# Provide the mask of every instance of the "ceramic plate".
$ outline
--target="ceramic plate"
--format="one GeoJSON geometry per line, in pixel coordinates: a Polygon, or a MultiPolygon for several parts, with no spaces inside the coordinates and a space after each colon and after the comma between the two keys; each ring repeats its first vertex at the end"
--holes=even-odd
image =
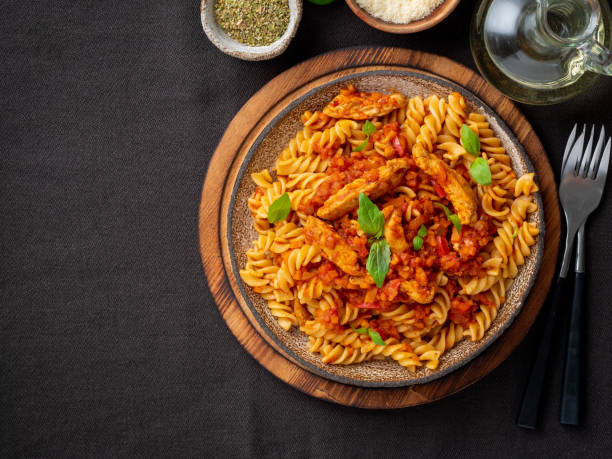
{"type": "Polygon", "coordinates": [[[412,372],[393,361],[374,361],[350,365],[330,365],[322,363],[320,355],[309,352],[307,336],[295,328],[289,332],[282,329],[270,312],[265,301],[241,281],[238,271],[246,264],[246,252],[257,237],[246,201],[256,188],[250,177],[251,173],[267,168],[272,169],[280,152],[302,127],[300,116],[305,110],[320,110],[345,86],[352,83],[360,90],[386,92],[396,90],[409,97],[435,94],[445,98],[451,91],[459,91],[467,101],[467,111],[484,114],[512,160],[512,167],[518,176],[535,170],[517,139],[501,118],[472,93],[453,83],[433,75],[401,70],[374,70],[341,77],[316,87],[290,103],[282,112],[268,123],[259,136],[255,138],[232,184],[231,199],[227,216],[227,238],[230,253],[235,254],[228,263],[237,281],[236,295],[241,296],[245,304],[267,338],[292,360],[304,368],[324,378],[343,383],[366,387],[399,387],[429,382],[444,376],[465,364],[482,352],[506,330],[519,313],[535,279],[543,253],[545,227],[542,201],[539,192],[535,195],[539,210],[529,216],[529,221],[535,222],[540,230],[538,240],[507,294],[507,299],[481,341],[473,342],[466,339],[442,355],[438,369],[433,371],[425,368],[412,372]]]}

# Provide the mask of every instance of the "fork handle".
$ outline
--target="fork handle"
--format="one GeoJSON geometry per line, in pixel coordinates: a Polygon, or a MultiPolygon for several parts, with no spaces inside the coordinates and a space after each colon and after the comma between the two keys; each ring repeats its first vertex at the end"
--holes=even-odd
{"type": "Polygon", "coordinates": [[[565,361],[560,420],[560,424],[571,425],[579,425],[580,375],[581,336],[582,310],[581,306],[582,302],[585,279],[585,272],[576,272],[573,299],[570,318],[569,331],[565,361]]]}
{"type": "Polygon", "coordinates": [[[565,290],[566,278],[559,276],[556,283],[545,326],[534,362],[525,391],[517,420],[517,425],[524,428],[535,429],[537,424],[539,407],[546,374],[552,341],[558,315],[563,299],[563,294],[565,290]]]}

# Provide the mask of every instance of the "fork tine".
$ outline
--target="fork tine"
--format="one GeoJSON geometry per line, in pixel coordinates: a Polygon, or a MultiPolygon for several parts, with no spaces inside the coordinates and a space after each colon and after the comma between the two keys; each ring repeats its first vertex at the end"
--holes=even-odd
{"type": "Polygon", "coordinates": [[[565,169],[563,171],[563,176],[564,178],[569,175],[575,175],[576,168],[582,153],[584,142],[586,128],[580,135],[571,149],[567,160],[565,169]]]}
{"type": "Polygon", "coordinates": [[[608,141],[605,148],[600,165],[599,166],[597,173],[596,181],[602,189],[605,185],[609,163],[610,155],[612,147],[611,142],[612,142],[612,138],[608,138],[608,141]]]}
{"type": "Polygon", "coordinates": [[[601,160],[601,155],[602,149],[604,145],[605,139],[605,128],[602,126],[600,134],[596,145],[594,150],[592,160],[588,172],[587,177],[595,179],[597,173],[597,169],[601,160]]]}
{"type": "Polygon", "coordinates": [[[588,141],[583,153],[580,164],[579,163],[578,168],[577,175],[585,177],[592,159],[593,144],[595,129],[595,125],[592,125],[591,129],[591,133],[589,137],[589,141],[588,141]]]}
{"type": "Polygon", "coordinates": [[[566,143],[562,161],[562,167],[561,171],[562,175],[563,175],[567,162],[571,148],[574,143],[578,126],[577,123],[575,123],[566,143]]]}

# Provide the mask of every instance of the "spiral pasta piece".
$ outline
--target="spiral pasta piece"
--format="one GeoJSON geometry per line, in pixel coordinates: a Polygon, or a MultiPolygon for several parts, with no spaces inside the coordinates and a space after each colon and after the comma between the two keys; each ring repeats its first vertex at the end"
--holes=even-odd
{"type": "Polygon", "coordinates": [[[289,174],[287,178],[286,191],[298,190],[314,190],[324,182],[327,178],[326,174],[319,172],[303,172],[301,173],[289,174]]]}
{"type": "Polygon", "coordinates": [[[314,173],[322,173],[328,168],[328,161],[320,156],[315,154],[306,154],[295,158],[289,158],[285,160],[279,159],[276,165],[276,170],[278,175],[283,175],[298,174],[307,172],[314,173]]]}
{"type": "Polygon", "coordinates": [[[479,341],[484,335],[497,315],[497,308],[482,304],[479,311],[475,316],[475,320],[469,324],[464,331],[464,336],[468,337],[472,341],[479,341]]]}
{"type": "Polygon", "coordinates": [[[408,100],[406,116],[402,126],[402,130],[407,140],[407,146],[410,151],[416,142],[416,139],[419,134],[425,115],[425,106],[422,98],[417,96],[408,100]]]}
{"type": "Polygon", "coordinates": [[[273,180],[270,173],[268,169],[264,169],[262,171],[251,174],[251,177],[255,184],[265,189],[272,188],[273,186],[273,180]]]}
{"type": "Polygon", "coordinates": [[[414,143],[421,143],[427,152],[433,152],[433,147],[441,130],[444,119],[444,115],[446,107],[446,103],[444,99],[440,99],[434,95],[425,100],[425,103],[429,111],[429,114],[425,116],[423,124],[420,128],[419,133],[414,143]]]}
{"type": "Polygon", "coordinates": [[[510,209],[510,213],[509,217],[512,222],[517,226],[522,224],[526,220],[528,215],[538,210],[538,208],[532,197],[520,196],[512,202],[510,209]]]}
{"type": "Polygon", "coordinates": [[[297,293],[300,298],[304,300],[309,300],[316,299],[321,297],[324,291],[329,290],[329,287],[326,287],[320,279],[316,277],[313,277],[297,285],[297,293]]]}
{"type": "MultiPolygon", "coordinates": [[[[443,156],[444,159],[448,160],[451,166],[455,166],[467,153],[465,149],[462,145],[457,142],[453,140],[448,140],[437,144],[437,148],[444,151],[443,156]]],[[[440,136],[439,139],[440,140],[442,136],[440,136]]]]}
{"type": "Polygon", "coordinates": [[[431,306],[432,319],[436,321],[440,325],[444,324],[447,320],[448,316],[448,312],[451,306],[450,303],[450,298],[447,292],[443,289],[438,289],[433,302],[431,306]]]}
{"type": "Polygon", "coordinates": [[[321,248],[307,244],[301,247],[291,250],[288,255],[285,262],[282,264],[286,264],[289,274],[294,277],[299,269],[311,263],[321,261],[321,248]]]}
{"type": "Polygon", "coordinates": [[[273,316],[277,318],[279,325],[285,330],[290,330],[292,326],[298,326],[298,321],[296,317],[293,313],[293,309],[292,306],[282,302],[274,301],[268,301],[268,306],[273,316]]]}
{"type": "Polygon", "coordinates": [[[464,331],[462,327],[451,322],[447,327],[441,329],[429,342],[419,341],[411,343],[415,353],[421,362],[425,362],[426,367],[434,371],[439,365],[440,356],[447,350],[455,346],[463,337],[464,331]]]}
{"type": "Polygon", "coordinates": [[[269,248],[270,251],[278,254],[286,252],[292,247],[299,247],[304,243],[305,237],[303,227],[299,226],[292,222],[291,222],[275,226],[275,233],[274,240],[269,248]]]}
{"type": "Polygon", "coordinates": [[[383,125],[387,124],[396,123],[400,126],[405,121],[407,113],[407,108],[405,104],[399,108],[385,115],[381,118],[381,122],[383,125]]]}
{"type": "Polygon", "coordinates": [[[327,148],[336,148],[346,142],[347,138],[351,135],[352,131],[358,127],[358,123],[352,120],[338,120],[333,126],[322,131],[316,131],[308,138],[304,140],[300,146],[300,151],[307,154],[320,153],[327,148]]]}
{"type": "Polygon", "coordinates": [[[356,349],[349,346],[343,346],[340,344],[333,344],[328,342],[323,344],[318,351],[322,356],[322,362],[329,364],[339,364],[346,365],[355,363],[359,363],[372,359],[372,355],[367,353],[363,353],[356,349]]]}
{"type": "Polygon", "coordinates": [[[449,133],[458,140],[461,138],[460,130],[465,121],[466,115],[465,111],[466,105],[465,99],[457,92],[453,92],[448,97],[448,103],[446,107],[446,116],[444,122],[444,131],[449,133]]]}
{"type": "Polygon", "coordinates": [[[508,204],[509,200],[506,198],[507,192],[506,190],[499,186],[483,186],[479,185],[477,191],[481,202],[481,206],[485,213],[497,220],[504,220],[510,212],[510,208],[508,204]]]}
{"type": "Polygon", "coordinates": [[[516,182],[514,192],[514,196],[517,197],[521,195],[528,196],[535,192],[540,191],[534,180],[534,173],[528,173],[520,177],[516,182]]]}
{"type": "Polygon", "coordinates": [[[516,175],[509,165],[500,162],[498,158],[493,158],[493,160],[489,163],[492,177],[492,186],[500,187],[505,190],[512,193],[516,188],[517,178],[516,180],[516,175]]]}
{"type": "Polygon", "coordinates": [[[499,281],[499,275],[487,275],[483,277],[469,277],[459,278],[458,282],[462,289],[460,293],[468,295],[475,295],[484,292],[488,290],[499,281]]]}
{"type": "Polygon", "coordinates": [[[304,126],[316,130],[322,130],[327,129],[331,127],[335,124],[337,120],[336,118],[332,118],[320,111],[312,112],[308,110],[301,115],[301,120],[304,126]]]}

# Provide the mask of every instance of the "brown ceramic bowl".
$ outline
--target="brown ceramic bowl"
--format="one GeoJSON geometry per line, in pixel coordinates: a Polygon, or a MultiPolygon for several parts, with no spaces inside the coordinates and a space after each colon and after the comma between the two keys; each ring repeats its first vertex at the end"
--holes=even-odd
{"type": "Polygon", "coordinates": [[[320,110],[345,86],[352,83],[360,90],[387,92],[391,87],[408,96],[436,94],[443,98],[453,91],[459,91],[467,101],[467,111],[484,114],[510,157],[514,171],[519,175],[534,171],[532,163],[518,140],[500,117],[473,93],[445,79],[413,70],[374,70],[340,77],[318,86],[289,103],[281,113],[269,122],[258,137],[251,140],[248,154],[242,158],[237,174],[232,174],[227,185],[232,190],[230,198],[220,212],[225,215],[227,232],[222,236],[227,239],[230,269],[228,273],[237,299],[270,341],[294,362],[317,375],[337,382],[365,387],[400,387],[429,382],[446,375],[469,362],[497,339],[510,325],[520,312],[537,275],[544,249],[544,207],[539,193],[535,193],[539,211],[530,215],[529,220],[538,224],[540,235],[511,287],[506,293],[506,301],[482,339],[476,343],[465,339],[441,356],[439,369],[433,371],[423,367],[413,373],[393,361],[374,361],[350,365],[329,365],[322,362],[320,355],[308,352],[308,337],[298,330],[285,331],[280,326],[263,299],[241,281],[238,271],[246,264],[246,252],[258,236],[253,227],[247,201],[256,188],[250,177],[250,173],[273,167],[280,152],[302,127],[300,116],[305,110],[320,110]]]}
{"type": "Polygon", "coordinates": [[[460,0],[445,0],[427,16],[421,19],[405,24],[399,24],[385,21],[373,16],[357,4],[356,0],[346,0],[346,2],[351,9],[358,17],[369,25],[375,28],[386,32],[400,34],[406,34],[418,32],[432,27],[440,22],[448,16],[456,7],[460,0]]]}

